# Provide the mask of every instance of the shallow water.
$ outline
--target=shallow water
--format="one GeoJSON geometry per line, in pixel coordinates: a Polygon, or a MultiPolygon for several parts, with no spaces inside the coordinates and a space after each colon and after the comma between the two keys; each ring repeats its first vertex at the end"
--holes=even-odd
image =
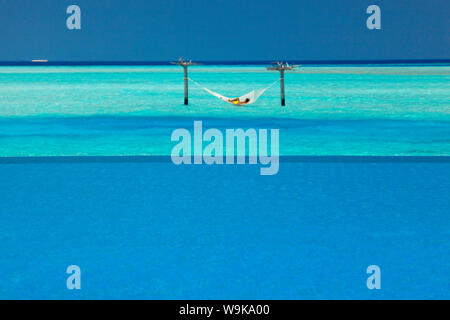
{"type": "MultiPolygon", "coordinates": [[[[92,67],[71,66],[67,67],[0,67],[0,156],[55,155],[152,155],[169,154],[171,149],[170,135],[173,129],[180,127],[192,128],[194,120],[203,120],[205,127],[226,128],[280,128],[280,154],[292,155],[450,155],[450,66],[351,66],[309,66],[286,74],[287,107],[280,107],[278,84],[267,91],[255,104],[242,107],[234,107],[212,96],[191,83],[189,95],[190,106],[183,106],[183,90],[182,69],[176,66],[106,66],[92,67]]],[[[205,86],[226,96],[239,96],[255,89],[262,89],[278,78],[278,73],[267,72],[263,66],[197,66],[191,68],[190,77],[205,86]]]]}

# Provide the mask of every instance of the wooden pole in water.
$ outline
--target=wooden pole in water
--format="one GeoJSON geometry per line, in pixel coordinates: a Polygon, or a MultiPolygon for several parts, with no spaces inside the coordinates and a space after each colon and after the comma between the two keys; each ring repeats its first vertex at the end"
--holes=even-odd
{"type": "Polygon", "coordinates": [[[188,75],[187,66],[183,66],[184,70],[184,105],[188,105],[188,75]]]}
{"type": "Polygon", "coordinates": [[[184,71],[184,105],[188,105],[188,66],[195,65],[199,65],[196,63],[191,62],[193,61],[187,61],[182,58],[179,58],[178,62],[172,62],[172,64],[175,64],[183,67],[184,71]]]}
{"type": "Polygon", "coordinates": [[[281,96],[281,105],[284,106],[285,106],[285,97],[284,80],[284,70],[280,70],[280,80],[281,96]]]}
{"type": "Polygon", "coordinates": [[[285,92],[284,75],[286,70],[292,70],[297,67],[299,67],[299,65],[290,65],[287,63],[280,62],[276,62],[276,65],[271,67],[267,67],[267,70],[275,70],[280,72],[280,78],[281,98],[281,105],[285,107],[285,92]]]}

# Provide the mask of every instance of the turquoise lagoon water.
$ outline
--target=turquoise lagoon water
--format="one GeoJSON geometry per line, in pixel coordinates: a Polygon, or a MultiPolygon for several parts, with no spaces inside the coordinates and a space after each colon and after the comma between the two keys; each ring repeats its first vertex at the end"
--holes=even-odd
{"type": "MultiPolygon", "coordinates": [[[[280,128],[280,152],[284,155],[450,155],[450,66],[308,66],[286,74],[287,107],[280,107],[279,83],[268,90],[255,104],[242,107],[235,107],[219,100],[190,82],[190,106],[183,106],[183,80],[182,69],[176,66],[87,66],[37,67],[0,67],[0,156],[125,155],[168,155],[173,145],[170,141],[171,130],[182,127],[192,128],[194,120],[203,120],[203,127],[228,128],[280,128]]],[[[262,89],[278,78],[278,74],[266,71],[264,66],[198,66],[190,68],[190,77],[208,88],[230,97],[239,96],[255,89],[262,89]]]]}

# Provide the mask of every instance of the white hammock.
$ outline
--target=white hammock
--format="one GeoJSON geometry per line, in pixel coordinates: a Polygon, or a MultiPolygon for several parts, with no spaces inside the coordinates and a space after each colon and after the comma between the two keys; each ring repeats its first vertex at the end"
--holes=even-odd
{"type": "Polygon", "coordinates": [[[224,101],[234,105],[242,105],[251,104],[255,103],[260,96],[267,90],[270,88],[280,80],[275,81],[272,84],[265,88],[260,90],[254,90],[244,95],[237,98],[229,98],[213,91],[205,87],[204,87],[195,81],[189,78],[187,78],[195,84],[203,89],[212,95],[224,101]]]}

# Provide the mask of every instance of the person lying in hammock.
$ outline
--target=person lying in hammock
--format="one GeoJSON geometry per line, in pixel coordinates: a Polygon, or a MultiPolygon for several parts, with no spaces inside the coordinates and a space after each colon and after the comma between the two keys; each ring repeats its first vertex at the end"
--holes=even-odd
{"type": "Polygon", "coordinates": [[[247,98],[243,101],[239,101],[241,100],[239,98],[235,98],[233,99],[229,99],[228,101],[233,104],[238,105],[244,105],[250,102],[250,100],[251,99],[247,98]]]}

